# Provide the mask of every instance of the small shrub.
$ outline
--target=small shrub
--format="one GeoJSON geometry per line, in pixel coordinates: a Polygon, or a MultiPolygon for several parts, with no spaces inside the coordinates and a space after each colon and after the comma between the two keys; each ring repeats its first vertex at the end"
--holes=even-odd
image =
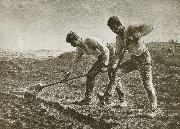
{"type": "Polygon", "coordinates": [[[177,44],[178,42],[178,40],[176,40],[172,39],[168,41],[170,44],[177,44]]]}

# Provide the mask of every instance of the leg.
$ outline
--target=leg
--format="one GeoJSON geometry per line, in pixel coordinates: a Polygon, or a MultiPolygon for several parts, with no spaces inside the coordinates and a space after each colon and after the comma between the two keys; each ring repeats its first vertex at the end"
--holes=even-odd
{"type": "Polygon", "coordinates": [[[108,101],[111,96],[111,94],[109,92],[111,91],[112,87],[115,82],[115,70],[113,69],[109,69],[108,72],[109,79],[109,83],[107,88],[103,96],[98,95],[100,101],[103,102],[108,102],[108,101]]]}
{"type": "Polygon", "coordinates": [[[99,59],[93,64],[92,68],[88,71],[86,85],[86,89],[85,98],[88,100],[90,100],[90,97],[92,93],[94,87],[95,79],[96,75],[101,72],[102,67],[103,69],[103,64],[101,60],[99,59]]]}
{"type": "Polygon", "coordinates": [[[152,80],[152,71],[151,67],[152,67],[151,65],[147,65],[142,67],[141,67],[139,71],[140,71],[141,76],[144,87],[148,95],[148,97],[150,101],[150,104],[152,105],[150,105],[152,110],[155,110],[157,107],[157,100],[155,88],[154,88],[152,80]]]}
{"type": "Polygon", "coordinates": [[[86,86],[85,99],[84,99],[80,101],[75,101],[74,104],[81,105],[89,105],[89,101],[90,103],[91,98],[90,98],[93,91],[95,80],[96,75],[101,72],[102,67],[103,69],[103,64],[101,60],[101,58],[97,58],[99,59],[93,64],[92,68],[88,71],[87,76],[86,86]]]}
{"type": "MultiPolygon", "coordinates": [[[[123,75],[124,74],[125,74],[133,71],[138,69],[138,65],[136,64],[134,60],[132,60],[132,57],[131,59],[121,64],[118,68],[120,68],[123,75]]],[[[119,81],[117,86],[116,87],[116,91],[119,97],[119,99],[122,103],[124,100],[124,94],[118,85],[120,85],[118,84],[122,85],[121,81],[119,81]]]]}
{"type": "MultiPolygon", "coordinates": [[[[131,59],[123,63],[119,66],[117,67],[120,68],[122,73],[125,74],[133,71],[138,69],[137,65],[134,61],[134,60],[131,59]]],[[[107,99],[111,96],[110,93],[109,93],[115,83],[116,79],[115,80],[116,71],[114,70],[109,70],[108,73],[110,81],[106,90],[104,94],[104,97],[107,102],[109,100],[107,99]]],[[[124,94],[118,86],[116,86],[116,88],[115,88],[117,93],[119,97],[119,100],[122,102],[124,99],[124,94]]],[[[117,83],[119,84],[122,82],[117,83]]]]}

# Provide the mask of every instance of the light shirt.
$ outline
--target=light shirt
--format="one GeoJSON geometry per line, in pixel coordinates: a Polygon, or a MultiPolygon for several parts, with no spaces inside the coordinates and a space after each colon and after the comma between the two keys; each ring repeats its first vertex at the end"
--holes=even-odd
{"type": "Polygon", "coordinates": [[[124,35],[124,40],[123,40],[121,35],[118,34],[116,37],[116,49],[115,62],[113,63],[117,64],[118,63],[118,59],[122,54],[122,52],[124,48],[128,50],[129,54],[139,56],[142,54],[148,49],[145,44],[142,40],[141,37],[146,35],[150,33],[151,32],[153,28],[152,27],[147,25],[141,24],[142,25],[137,25],[129,26],[126,30],[125,28],[124,35]],[[135,36],[137,40],[134,40],[134,38],[135,36]]]}
{"type": "Polygon", "coordinates": [[[94,38],[88,38],[84,40],[79,40],[79,42],[80,46],[77,47],[76,52],[75,62],[77,62],[81,59],[82,55],[86,54],[89,55],[94,55],[95,57],[99,57],[97,56],[101,55],[103,56],[103,60],[102,58],[104,64],[107,65],[108,65],[109,61],[109,50],[106,45],[106,44],[102,42],[102,41],[98,39],[93,37],[94,38]]]}
{"type": "MultiPolygon", "coordinates": [[[[147,50],[147,48],[145,44],[142,40],[143,39],[139,39],[139,40],[135,42],[136,41],[127,41],[125,38],[125,43],[127,43],[130,45],[126,46],[127,45],[123,43],[121,46],[122,41],[120,36],[118,35],[117,34],[116,41],[116,48],[124,47],[128,50],[129,54],[139,56],[147,50]]],[[[120,48],[119,50],[121,50],[120,48]]]]}

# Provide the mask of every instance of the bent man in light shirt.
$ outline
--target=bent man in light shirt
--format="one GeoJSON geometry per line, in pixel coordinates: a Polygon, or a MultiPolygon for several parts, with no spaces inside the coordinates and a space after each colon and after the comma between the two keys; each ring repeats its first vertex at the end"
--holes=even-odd
{"type": "MultiPolygon", "coordinates": [[[[83,54],[91,55],[95,55],[97,57],[97,61],[93,64],[92,68],[88,71],[87,76],[86,88],[85,99],[82,100],[75,103],[75,104],[84,105],[89,105],[89,104],[91,100],[91,96],[93,89],[96,75],[102,71],[103,69],[104,71],[107,70],[108,69],[108,73],[110,79],[111,77],[111,70],[109,69],[108,68],[113,65],[112,64],[110,61],[114,56],[115,52],[114,48],[110,46],[95,38],[89,38],[83,39],[79,37],[76,33],[71,31],[71,32],[67,34],[66,38],[66,42],[71,44],[74,47],[76,47],[76,56],[74,62],[75,66],[80,61],[83,54]]],[[[111,79],[110,80],[111,82],[111,79]]]]}
{"type": "MultiPolygon", "coordinates": [[[[150,106],[153,111],[157,108],[157,100],[155,88],[154,88],[152,80],[152,72],[151,57],[147,47],[141,39],[141,37],[146,35],[150,33],[151,32],[153,28],[150,26],[142,24],[143,25],[136,25],[127,27],[127,29],[123,26],[122,25],[117,16],[113,16],[111,17],[110,17],[107,23],[107,24],[114,33],[117,34],[116,39],[116,48],[115,57],[113,65],[113,68],[117,68],[121,69],[121,72],[125,74],[131,72],[135,70],[138,70],[141,76],[142,81],[145,89],[148,95],[148,97],[150,101],[150,106]],[[131,54],[131,58],[127,61],[118,65],[119,59],[122,55],[124,50],[126,50],[131,54]]],[[[108,92],[109,89],[105,91],[104,98],[108,92]]]]}

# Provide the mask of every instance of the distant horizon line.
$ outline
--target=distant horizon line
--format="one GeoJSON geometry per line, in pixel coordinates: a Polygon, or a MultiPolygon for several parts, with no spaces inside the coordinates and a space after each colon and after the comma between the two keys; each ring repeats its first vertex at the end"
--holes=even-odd
{"type": "MultiPolygon", "coordinates": [[[[61,53],[65,52],[69,52],[67,51],[63,51],[59,49],[55,48],[48,49],[48,48],[33,49],[32,48],[26,49],[18,49],[4,48],[0,48],[0,51],[5,51],[18,52],[32,52],[30,51],[37,52],[35,51],[39,52],[41,51],[45,51],[49,52],[47,51],[52,52],[52,51],[59,52],[63,52],[61,53]]],[[[147,44],[152,43],[158,42],[161,43],[167,43],[170,41],[150,41],[152,42],[147,42],[147,44]]],[[[179,41],[176,43],[180,43],[179,41]]]]}

